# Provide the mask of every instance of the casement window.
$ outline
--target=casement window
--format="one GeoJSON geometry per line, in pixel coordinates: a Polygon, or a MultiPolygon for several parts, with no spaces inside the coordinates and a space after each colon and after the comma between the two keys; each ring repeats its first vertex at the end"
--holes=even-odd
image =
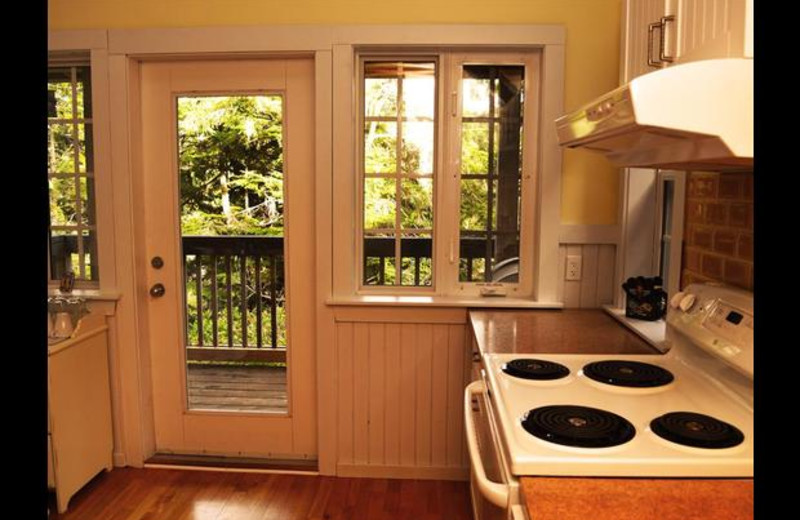
{"type": "Polygon", "coordinates": [[[88,56],[84,59],[74,56],[51,60],[48,68],[47,103],[47,170],[49,189],[49,280],[59,280],[66,272],[73,271],[80,286],[98,286],[99,274],[95,197],[94,135],[92,99],[91,72],[88,56]]]}
{"type": "Polygon", "coordinates": [[[358,60],[358,140],[360,234],[358,259],[362,292],[394,290],[476,295],[489,284],[494,288],[501,284],[508,293],[517,296],[531,295],[533,284],[534,189],[540,72],[538,51],[510,53],[461,53],[451,52],[393,55],[362,53],[358,60]]]}

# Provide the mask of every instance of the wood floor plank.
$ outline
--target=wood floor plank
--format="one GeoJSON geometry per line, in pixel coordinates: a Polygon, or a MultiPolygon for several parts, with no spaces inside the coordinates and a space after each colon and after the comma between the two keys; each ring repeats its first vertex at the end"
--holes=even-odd
{"type": "Polygon", "coordinates": [[[287,411],[288,407],[286,368],[191,365],[187,367],[188,391],[188,399],[190,408],[217,410],[267,410],[281,412],[287,411]]]}
{"type": "Polygon", "coordinates": [[[57,514],[52,499],[50,520],[356,520],[472,520],[467,482],[344,478],[318,476],[154,469],[116,468],[98,476],[73,497],[65,514],[57,514]]]}

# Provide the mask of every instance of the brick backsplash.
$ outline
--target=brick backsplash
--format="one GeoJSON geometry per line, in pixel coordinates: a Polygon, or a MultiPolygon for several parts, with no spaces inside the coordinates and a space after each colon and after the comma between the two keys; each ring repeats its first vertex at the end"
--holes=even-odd
{"type": "Polygon", "coordinates": [[[684,242],[682,265],[681,288],[696,282],[717,281],[749,290],[753,290],[753,173],[723,173],[689,172],[686,194],[684,242]]]}

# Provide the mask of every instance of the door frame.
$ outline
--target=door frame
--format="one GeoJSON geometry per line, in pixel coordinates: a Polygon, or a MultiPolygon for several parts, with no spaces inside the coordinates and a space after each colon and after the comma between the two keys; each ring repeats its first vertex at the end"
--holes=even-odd
{"type": "MultiPolygon", "coordinates": [[[[151,362],[147,309],[149,297],[146,286],[148,262],[146,258],[143,209],[137,202],[143,195],[142,148],[141,144],[140,67],[143,62],[222,59],[252,59],[311,58],[314,64],[314,90],[315,148],[314,171],[316,207],[315,219],[316,271],[317,286],[315,296],[316,322],[332,323],[332,319],[325,320],[319,313],[333,313],[324,303],[330,284],[330,267],[330,250],[320,246],[320,239],[325,240],[331,216],[329,198],[331,174],[330,88],[331,80],[331,51],[303,49],[298,41],[299,51],[270,52],[266,50],[245,53],[173,52],[150,52],[145,54],[109,53],[108,59],[110,91],[111,133],[112,148],[116,151],[112,172],[116,182],[114,204],[120,213],[125,214],[126,226],[118,235],[117,264],[124,262],[130,270],[127,279],[120,282],[120,291],[135,296],[129,300],[128,314],[131,336],[123,347],[129,355],[121,365],[120,377],[123,401],[119,403],[123,419],[118,435],[123,439],[121,450],[125,455],[119,464],[140,467],[156,452],[151,362]]],[[[324,428],[318,414],[317,427],[318,468],[321,473],[335,474],[335,452],[322,450],[324,428]]],[[[326,332],[317,327],[313,351],[317,355],[320,335],[332,334],[332,327],[326,332]]],[[[318,376],[321,362],[316,358],[318,376]]],[[[318,383],[317,396],[321,391],[318,383]]]]}
{"type": "Polygon", "coordinates": [[[316,408],[314,312],[305,312],[316,300],[312,251],[314,247],[314,215],[307,212],[314,199],[314,144],[304,138],[313,129],[313,60],[309,57],[270,56],[258,58],[215,60],[177,60],[141,62],[142,110],[142,170],[136,180],[142,187],[139,210],[143,219],[135,222],[146,234],[138,251],[146,258],[136,266],[147,287],[156,282],[166,283],[168,295],[158,300],[145,299],[150,349],[155,434],[158,453],[212,454],[221,456],[276,457],[282,459],[316,459],[316,408]],[[179,160],[174,136],[177,129],[176,100],[182,96],[251,95],[279,95],[283,100],[285,225],[286,333],[290,343],[287,350],[289,407],[286,412],[233,410],[217,411],[187,408],[187,381],[185,339],[185,274],[181,268],[181,256],[179,160]],[[165,268],[158,271],[153,270],[147,259],[156,254],[165,256],[165,268]]]}

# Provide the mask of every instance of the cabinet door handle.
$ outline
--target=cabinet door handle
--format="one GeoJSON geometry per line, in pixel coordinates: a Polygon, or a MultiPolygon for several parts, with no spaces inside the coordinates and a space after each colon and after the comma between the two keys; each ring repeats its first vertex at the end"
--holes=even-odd
{"type": "Polygon", "coordinates": [[[659,68],[663,65],[660,61],[653,59],[653,47],[654,31],[658,28],[661,33],[661,39],[663,42],[663,26],[661,21],[648,24],[648,38],[647,42],[648,47],[647,52],[647,65],[651,67],[659,68]]]}
{"type": "Polygon", "coordinates": [[[667,22],[675,22],[675,15],[670,15],[662,17],[661,18],[659,23],[660,27],[660,34],[659,57],[659,62],[672,63],[674,60],[674,56],[670,56],[666,54],[666,36],[667,22]]]}

